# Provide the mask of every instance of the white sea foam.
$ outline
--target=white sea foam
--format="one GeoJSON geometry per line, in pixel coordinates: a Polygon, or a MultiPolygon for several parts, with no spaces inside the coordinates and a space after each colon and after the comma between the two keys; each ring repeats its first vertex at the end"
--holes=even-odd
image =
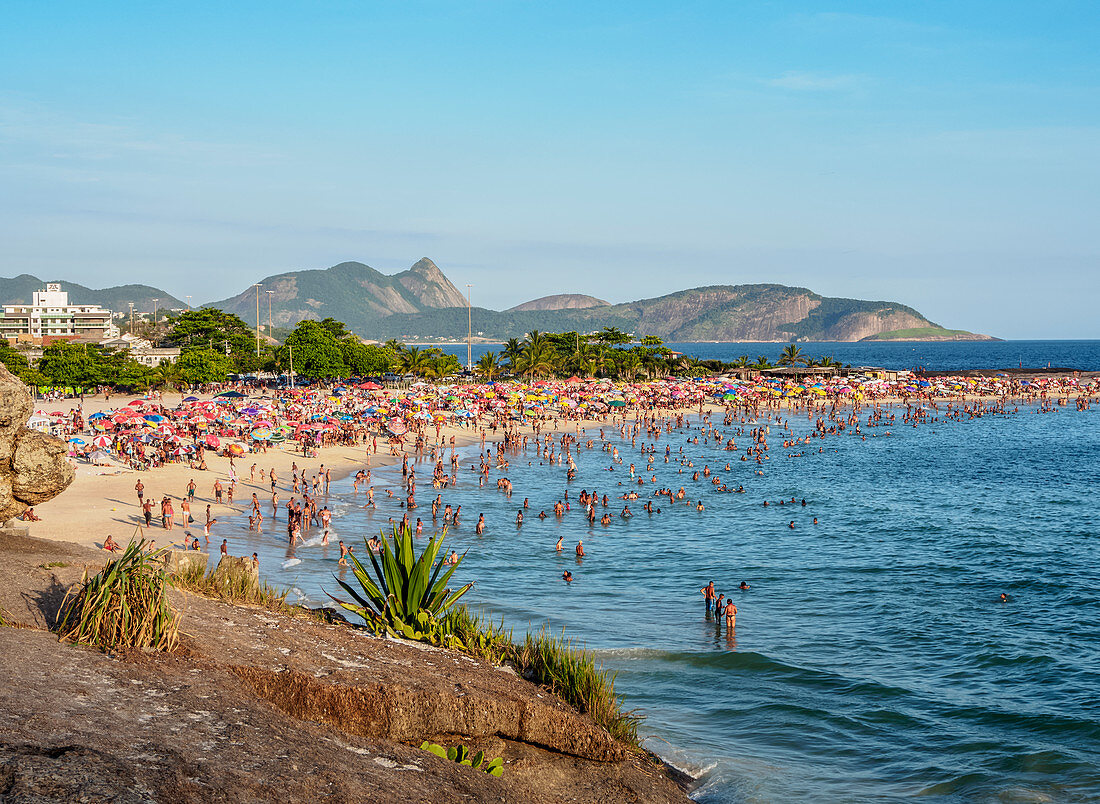
{"type": "Polygon", "coordinates": [[[288,569],[301,563],[303,561],[298,558],[292,558],[285,561],[281,565],[283,569],[288,569]]]}

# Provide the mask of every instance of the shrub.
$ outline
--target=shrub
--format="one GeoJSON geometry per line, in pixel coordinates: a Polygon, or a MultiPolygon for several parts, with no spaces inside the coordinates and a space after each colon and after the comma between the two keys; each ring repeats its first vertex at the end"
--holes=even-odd
{"type": "Polygon", "coordinates": [[[101,572],[89,579],[86,571],[79,592],[74,595],[71,590],[65,597],[58,618],[60,638],[82,644],[94,645],[105,651],[123,648],[151,648],[163,651],[173,650],[178,641],[178,620],[168,601],[165,568],[160,553],[147,553],[145,540],[130,543],[119,558],[108,563],[101,572]]]}

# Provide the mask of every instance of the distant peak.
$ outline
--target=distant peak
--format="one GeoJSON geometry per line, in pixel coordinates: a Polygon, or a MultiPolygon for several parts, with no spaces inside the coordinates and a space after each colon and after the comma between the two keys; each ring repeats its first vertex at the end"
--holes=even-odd
{"type": "Polygon", "coordinates": [[[418,273],[437,274],[443,274],[440,268],[429,258],[423,257],[410,267],[409,271],[418,273]]]}

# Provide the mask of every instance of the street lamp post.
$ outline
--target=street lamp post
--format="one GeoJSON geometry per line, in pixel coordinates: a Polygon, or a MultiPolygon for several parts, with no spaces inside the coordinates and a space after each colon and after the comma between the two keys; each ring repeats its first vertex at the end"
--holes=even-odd
{"type": "Polygon", "coordinates": [[[134,302],[128,302],[129,307],[130,325],[130,334],[133,335],[134,331],[134,317],[133,319],[134,302]]]}
{"type": "Polygon", "coordinates": [[[259,290],[261,286],[258,282],[253,284],[256,289],[256,354],[258,358],[260,355],[259,312],[259,290]]]}
{"type": "Polygon", "coordinates": [[[189,311],[191,309],[191,305],[190,301],[192,297],[191,295],[186,295],[185,297],[187,301],[187,307],[189,311]]]}
{"type": "Polygon", "coordinates": [[[154,298],[153,300],[154,304],[153,319],[152,323],[155,330],[157,321],[158,307],[159,298],[154,298]]]}
{"type": "Polygon", "coordinates": [[[468,319],[468,334],[467,343],[468,349],[467,370],[472,372],[472,316],[471,293],[472,284],[467,283],[468,319]]]}
{"type": "Polygon", "coordinates": [[[272,310],[271,312],[272,298],[275,292],[272,290],[267,290],[269,305],[269,318],[268,322],[269,330],[269,336],[271,336],[271,331],[273,327],[272,320],[272,310]]]}

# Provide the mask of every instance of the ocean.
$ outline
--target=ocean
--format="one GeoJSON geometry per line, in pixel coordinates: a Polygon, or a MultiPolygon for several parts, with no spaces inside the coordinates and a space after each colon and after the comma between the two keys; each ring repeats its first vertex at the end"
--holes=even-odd
{"type": "MultiPolygon", "coordinates": [[[[534,455],[513,458],[511,500],[495,488],[496,469],[483,489],[470,469],[478,449],[462,450],[458,487],[443,494],[445,503],[462,506],[461,524],[447,535],[447,549],[470,550],[455,579],[476,582],[464,602],[522,632],[547,625],[584,643],[617,678],[626,706],[645,713],[645,746],[699,778],[694,798],[709,803],[851,801],[1050,802],[1100,800],[1100,572],[1097,561],[1100,410],[1042,413],[1022,406],[1018,413],[910,426],[900,422],[833,437],[788,450],[774,421],[764,468],[738,460],[749,438],[737,436],[738,452],[720,451],[689,430],[661,435],[653,473],[643,490],[683,486],[706,510],[660,500],[661,514],[648,515],[632,501],[633,519],[620,518],[631,462],[646,467],[638,449],[605,428],[625,460],[619,465],[597,447],[580,451],[577,479],[567,484],[562,465],[545,465],[534,455]],[[706,619],[699,589],[712,580],[739,608],[735,635],[706,619]],[[581,489],[609,494],[612,525],[589,527],[575,501],[581,489]],[[690,473],[706,465],[745,494],[723,494],[690,473]],[[550,510],[567,488],[574,508],[559,522],[550,510]],[[484,536],[473,535],[479,512],[489,523],[484,536]],[[527,497],[526,523],[517,528],[514,517],[527,497]],[[578,561],[572,547],[582,538],[587,555],[578,561]],[[553,550],[560,535],[566,551],[553,550]]],[[[211,540],[228,537],[234,554],[260,553],[262,577],[318,604],[334,592],[338,538],[357,545],[404,512],[382,492],[400,479],[398,469],[374,470],[378,510],[365,511],[348,478],[334,483],[326,502],[335,512],[332,543],[286,548],[284,515],[263,534],[248,533],[240,516],[219,523],[211,540]]],[[[430,525],[430,465],[420,464],[417,513],[430,525]]],[[[789,421],[795,435],[810,431],[804,416],[789,421]]],[[[1084,344],[1081,361],[1095,361],[1097,345],[1084,344]]],[[[1052,350],[1054,364],[1070,363],[1068,355],[1052,350]]],[[[961,344],[975,350],[999,344],[961,344]]]]}
{"type": "MultiPolygon", "coordinates": [[[[1053,367],[1100,371],[1100,340],[1041,341],[849,342],[828,343],[824,342],[798,343],[799,347],[806,356],[815,358],[829,356],[843,364],[857,366],[874,366],[898,370],[924,368],[936,371],[971,369],[1036,368],[1053,367]]],[[[719,359],[730,363],[742,354],[754,359],[761,354],[774,363],[787,343],[730,343],[694,342],[665,344],[668,348],[699,359],[719,359]]],[[[501,354],[502,344],[473,344],[472,351],[474,362],[489,350],[501,354]]],[[[451,345],[442,347],[445,352],[456,354],[464,364],[467,353],[465,344],[451,345]]]]}

